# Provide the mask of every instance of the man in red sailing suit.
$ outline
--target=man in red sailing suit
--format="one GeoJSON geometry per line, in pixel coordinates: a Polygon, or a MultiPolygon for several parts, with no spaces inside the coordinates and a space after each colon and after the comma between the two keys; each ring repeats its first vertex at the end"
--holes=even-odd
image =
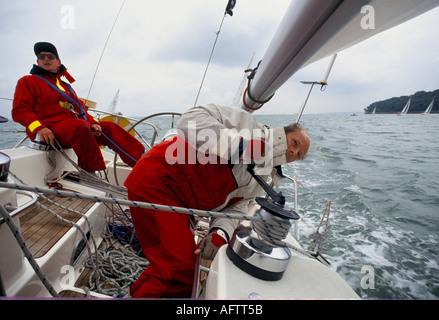
{"type": "MultiPolygon", "coordinates": [[[[248,163],[256,163],[255,171],[265,178],[271,173],[274,183],[279,182],[276,169],[282,164],[304,158],[310,145],[310,140],[304,128],[297,124],[270,129],[256,121],[251,114],[240,109],[208,105],[209,106],[192,108],[181,116],[177,124],[179,135],[155,146],[141,158],[125,181],[130,200],[197,209],[247,214],[248,205],[255,197],[264,193],[262,189],[246,170],[248,163]],[[207,138],[202,133],[213,133],[207,138]],[[190,135],[193,129],[195,137],[190,135]]],[[[190,297],[194,278],[196,254],[191,217],[182,213],[169,212],[131,207],[131,214],[137,236],[150,265],[131,287],[130,292],[132,298],[181,298],[190,297]]],[[[200,245],[204,257],[212,257],[220,247],[228,242],[239,222],[235,220],[223,218],[214,218],[210,224],[209,233],[200,245]]]]}
{"type": "Polygon", "coordinates": [[[100,150],[99,145],[107,146],[117,152],[126,164],[133,167],[144,151],[144,147],[139,141],[118,125],[109,121],[98,121],[86,112],[83,102],[79,99],[70,85],[60,79],[63,75],[70,83],[75,82],[59,59],[57,50],[53,44],[45,42],[37,42],[34,47],[38,65],[34,65],[29,74],[18,80],[14,96],[12,112],[12,119],[26,127],[26,132],[30,139],[35,139],[37,133],[43,142],[53,144],[56,138],[63,148],[73,148],[78,158],[78,166],[87,171],[104,170],[106,167],[100,150]]]}

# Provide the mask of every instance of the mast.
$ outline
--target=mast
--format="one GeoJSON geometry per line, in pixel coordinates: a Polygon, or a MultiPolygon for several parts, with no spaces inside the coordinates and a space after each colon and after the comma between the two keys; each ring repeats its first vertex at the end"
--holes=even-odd
{"type": "Polygon", "coordinates": [[[305,84],[309,84],[311,85],[307,96],[306,99],[298,113],[297,119],[296,120],[296,124],[297,122],[298,124],[302,114],[314,86],[314,85],[319,84],[321,85],[321,91],[327,84],[327,80],[329,76],[329,74],[334,64],[337,54],[334,54],[331,60],[326,73],[324,79],[319,82],[315,81],[301,81],[301,83],[305,84]]]}
{"type": "Polygon", "coordinates": [[[381,32],[404,22],[439,5],[437,0],[414,1],[410,0],[332,0],[292,0],[260,64],[255,70],[244,92],[240,107],[249,112],[253,112],[261,108],[263,104],[268,102],[278,89],[294,74],[300,69],[311,63],[336,53],[381,32]],[[383,23],[366,29],[362,23],[364,17],[363,8],[374,7],[375,20],[383,23]]]}

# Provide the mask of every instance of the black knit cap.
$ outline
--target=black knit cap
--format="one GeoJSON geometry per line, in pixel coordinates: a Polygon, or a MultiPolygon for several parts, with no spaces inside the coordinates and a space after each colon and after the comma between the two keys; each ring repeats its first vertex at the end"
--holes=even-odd
{"type": "Polygon", "coordinates": [[[34,46],[34,52],[37,57],[38,57],[38,54],[43,51],[53,53],[59,61],[59,58],[58,53],[56,48],[53,44],[46,42],[37,42],[34,46]]]}

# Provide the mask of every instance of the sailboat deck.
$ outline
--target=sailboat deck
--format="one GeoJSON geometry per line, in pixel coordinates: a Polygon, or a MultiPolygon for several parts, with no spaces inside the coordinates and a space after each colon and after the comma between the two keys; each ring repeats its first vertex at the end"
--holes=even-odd
{"type": "MultiPolygon", "coordinates": [[[[74,286],[78,288],[89,287],[89,279],[91,274],[93,270],[90,268],[84,268],[83,272],[81,273],[74,286]]],[[[75,291],[71,290],[64,290],[60,292],[60,297],[67,298],[83,298],[87,296],[85,293],[75,291]]]]}
{"type": "MultiPolygon", "coordinates": [[[[20,213],[19,217],[20,223],[20,229],[28,247],[35,258],[41,257],[49,251],[67,232],[73,226],[56,218],[53,214],[42,208],[36,203],[20,213]]],[[[84,213],[92,207],[94,203],[86,200],[49,196],[48,198],[60,205],[82,213],[84,213]]],[[[77,222],[81,217],[79,214],[66,210],[45,199],[39,202],[49,208],[64,218],[73,222],[77,222]]]]}

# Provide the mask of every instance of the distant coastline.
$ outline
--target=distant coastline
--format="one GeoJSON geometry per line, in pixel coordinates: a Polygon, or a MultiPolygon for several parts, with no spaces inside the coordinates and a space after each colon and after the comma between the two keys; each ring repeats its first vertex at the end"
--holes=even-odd
{"type": "Polygon", "coordinates": [[[395,97],[373,103],[364,109],[364,114],[371,114],[376,107],[376,113],[385,114],[394,114],[400,112],[403,108],[407,102],[410,97],[412,97],[411,104],[408,114],[423,113],[430,103],[432,99],[436,96],[435,103],[431,113],[439,113],[439,89],[433,91],[427,92],[423,91],[419,91],[412,95],[408,96],[395,97]]]}

